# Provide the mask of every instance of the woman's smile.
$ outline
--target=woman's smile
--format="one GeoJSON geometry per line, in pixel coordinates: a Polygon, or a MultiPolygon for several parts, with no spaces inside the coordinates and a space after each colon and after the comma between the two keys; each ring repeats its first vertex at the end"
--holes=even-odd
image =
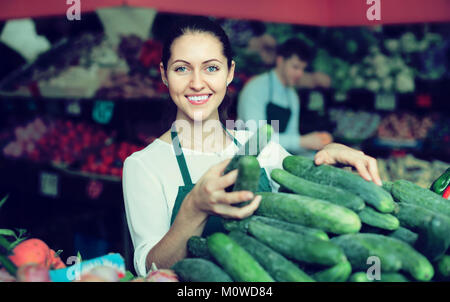
{"type": "Polygon", "coordinates": [[[177,118],[187,119],[192,121],[214,119],[219,118],[218,109],[222,102],[226,94],[227,88],[227,83],[231,82],[233,78],[234,68],[234,62],[228,67],[228,61],[223,52],[223,47],[221,41],[215,36],[209,33],[197,32],[189,32],[179,37],[172,43],[171,50],[171,55],[167,63],[167,70],[161,63],[160,68],[163,79],[168,83],[169,91],[172,100],[178,108],[177,114],[177,118]]]}
{"type": "Polygon", "coordinates": [[[213,94],[195,94],[191,95],[186,95],[186,97],[191,104],[194,105],[202,105],[207,103],[210,99],[212,95],[213,94]]]}

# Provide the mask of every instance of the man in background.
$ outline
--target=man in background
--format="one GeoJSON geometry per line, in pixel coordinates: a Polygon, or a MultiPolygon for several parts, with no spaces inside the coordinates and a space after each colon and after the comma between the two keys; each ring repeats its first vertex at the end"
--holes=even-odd
{"type": "MultiPolygon", "coordinates": [[[[260,120],[265,120],[269,123],[274,120],[279,122],[279,142],[285,149],[294,154],[313,155],[310,153],[321,149],[326,145],[333,141],[332,135],[327,132],[312,132],[307,134],[301,135],[299,130],[300,108],[300,101],[296,89],[298,87],[315,86],[314,82],[306,86],[302,81],[307,65],[312,59],[312,53],[309,47],[302,41],[296,38],[292,38],[283,43],[277,48],[275,66],[272,70],[257,76],[249,80],[242,90],[239,96],[237,110],[239,119],[244,121],[255,120],[258,125],[260,120]]],[[[309,77],[308,82],[315,78],[309,77]]]]}

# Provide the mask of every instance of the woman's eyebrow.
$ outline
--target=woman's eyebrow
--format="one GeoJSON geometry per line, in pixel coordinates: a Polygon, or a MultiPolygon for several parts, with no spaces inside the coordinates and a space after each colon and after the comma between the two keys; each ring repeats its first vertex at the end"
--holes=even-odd
{"type": "Polygon", "coordinates": [[[222,62],[218,59],[209,59],[211,60],[204,61],[203,64],[209,63],[215,61],[216,61],[222,64],[222,62]]]}
{"type": "MultiPolygon", "coordinates": [[[[190,62],[183,60],[180,59],[173,61],[171,65],[175,64],[175,63],[179,62],[189,65],[191,65],[191,63],[188,63],[190,62]]],[[[222,62],[218,59],[210,59],[208,60],[207,60],[203,62],[202,63],[202,64],[206,64],[211,62],[216,61],[222,64],[222,62]]]]}

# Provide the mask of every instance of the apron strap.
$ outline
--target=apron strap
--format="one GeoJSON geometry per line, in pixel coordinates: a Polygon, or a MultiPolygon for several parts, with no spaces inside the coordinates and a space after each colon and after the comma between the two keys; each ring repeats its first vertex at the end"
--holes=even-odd
{"type": "Polygon", "coordinates": [[[193,185],[186,162],[177,133],[177,132],[174,125],[173,124],[171,131],[172,142],[176,157],[182,176],[185,186],[189,186],[193,185]]]}
{"type": "MultiPolygon", "coordinates": [[[[179,139],[177,133],[175,126],[176,125],[172,125],[171,132],[172,142],[176,157],[182,176],[185,186],[189,186],[193,184],[186,162],[179,139]]],[[[226,132],[233,141],[237,146],[240,149],[241,145],[237,139],[233,136],[231,134],[222,123],[222,126],[226,132]]]]}
{"type": "Polygon", "coordinates": [[[229,137],[233,139],[234,144],[239,148],[241,147],[241,145],[239,141],[230,133],[226,127],[222,124],[223,129],[225,130],[229,137]]]}
{"type": "MultiPolygon", "coordinates": [[[[265,168],[261,167],[260,172],[260,179],[258,187],[258,191],[261,192],[272,192],[269,179],[265,170],[265,168]]],[[[232,137],[234,142],[240,149],[241,145],[237,139],[231,135],[225,127],[225,126],[222,125],[229,136],[232,137]]],[[[257,133],[259,134],[259,130],[257,133]]]]}

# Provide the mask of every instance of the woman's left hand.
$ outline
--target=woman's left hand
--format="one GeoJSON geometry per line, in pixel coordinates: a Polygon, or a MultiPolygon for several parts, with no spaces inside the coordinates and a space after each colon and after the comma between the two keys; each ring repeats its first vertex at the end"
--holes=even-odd
{"type": "Polygon", "coordinates": [[[332,165],[338,163],[346,165],[350,165],[356,168],[361,177],[369,181],[372,181],[376,184],[380,186],[382,185],[381,179],[379,173],[376,159],[372,157],[367,155],[363,152],[338,143],[332,143],[327,145],[320,151],[316,154],[314,160],[316,165],[327,164],[332,165]]]}

